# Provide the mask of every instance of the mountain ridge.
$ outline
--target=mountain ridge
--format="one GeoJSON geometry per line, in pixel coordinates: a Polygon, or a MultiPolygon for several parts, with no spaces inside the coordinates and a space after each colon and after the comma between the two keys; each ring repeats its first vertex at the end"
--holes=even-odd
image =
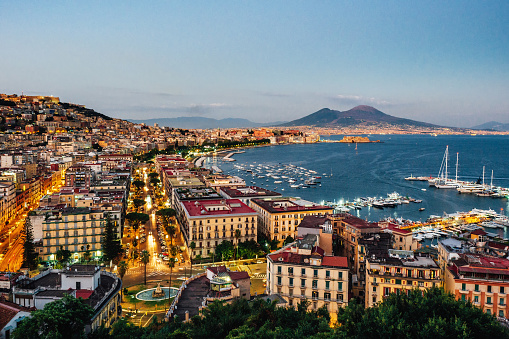
{"type": "Polygon", "coordinates": [[[127,119],[128,121],[139,124],[140,123],[144,123],[148,125],[152,125],[156,123],[160,126],[172,127],[174,128],[197,129],[229,128],[240,128],[257,127],[278,126],[285,122],[278,121],[271,123],[259,123],[253,122],[247,119],[239,118],[230,118],[218,119],[202,117],[178,117],[176,118],[164,118],[142,119],[127,119]]]}
{"type": "Polygon", "coordinates": [[[417,121],[409,119],[395,117],[387,114],[371,106],[364,105],[360,105],[346,111],[340,111],[327,108],[323,108],[302,118],[298,119],[283,124],[280,126],[304,126],[327,127],[345,127],[359,124],[370,125],[384,123],[395,125],[404,125],[424,127],[440,127],[440,126],[429,123],[417,121]]]}
{"type": "Polygon", "coordinates": [[[509,123],[502,123],[495,121],[491,121],[472,127],[472,129],[483,130],[491,130],[504,132],[509,131],[509,123]]]}

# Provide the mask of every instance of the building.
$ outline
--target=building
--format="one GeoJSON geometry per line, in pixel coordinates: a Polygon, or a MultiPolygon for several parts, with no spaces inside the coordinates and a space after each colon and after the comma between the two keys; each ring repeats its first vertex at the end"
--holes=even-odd
{"type": "Polygon", "coordinates": [[[373,307],[391,293],[405,293],[412,289],[419,289],[423,290],[433,287],[439,287],[441,284],[441,272],[439,267],[432,257],[418,255],[411,251],[389,249],[386,254],[378,255],[368,253],[366,260],[366,274],[365,307],[373,307]]]}
{"type": "MultiPolygon", "coordinates": [[[[42,255],[42,259],[46,261],[52,261],[56,260],[56,254],[58,250],[62,249],[71,251],[73,260],[78,260],[88,253],[90,253],[90,259],[102,256],[101,245],[102,234],[105,226],[108,211],[96,210],[86,207],[69,207],[55,210],[50,210],[45,213],[44,210],[38,210],[38,215],[31,216],[32,225],[34,230],[34,236],[42,233],[43,250],[42,255]]],[[[112,217],[112,222],[116,225],[119,238],[121,238],[120,216],[117,214],[112,217]]]]}
{"type": "Polygon", "coordinates": [[[296,307],[298,303],[307,300],[311,302],[308,308],[316,310],[324,305],[329,312],[335,314],[339,308],[346,306],[348,302],[348,293],[349,279],[347,257],[325,256],[323,249],[317,246],[318,236],[311,233],[305,237],[277,251],[267,255],[267,294],[277,294],[285,299],[290,307],[296,307]]]}
{"type": "Polygon", "coordinates": [[[26,307],[34,307],[41,310],[48,303],[63,298],[67,293],[77,298],[81,297],[95,312],[86,327],[87,332],[93,331],[102,325],[109,327],[121,316],[121,301],[120,292],[122,285],[122,281],[114,274],[101,270],[98,266],[90,265],[79,265],[75,264],[66,269],[58,270],[48,270],[32,278],[21,279],[13,288],[12,292],[13,296],[13,302],[18,305],[26,307]]]}
{"type": "Polygon", "coordinates": [[[328,256],[333,255],[333,229],[332,224],[328,216],[314,216],[310,215],[304,217],[298,227],[297,234],[297,238],[303,238],[309,234],[314,234],[318,236],[318,246],[324,250],[324,254],[328,256]]]}
{"type": "Polygon", "coordinates": [[[17,305],[17,304],[5,301],[3,297],[0,297],[0,339],[6,339],[11,338],[11,334],[17,328],[17,323],[26,317],[30,317],[30,311],[28,308],[17,305]]]}
{"type": "Polygon", "coordinates": [[[75,165],[68,168],[65,174],[65,186],[69,187],[90,189],[91,183],[94,177],[94,173],[90,167],[79,165],[75,165]]]}
{"type": "Polygon", "coordinates": [[[324,206],[300,199],[285,197],[278,197],[276,198],[251,199],[251,207],[258,213],[259,217],[260,232],[266,235],[268,238],[278,240],[282,242],[289,236],[295,239],[297,235],[297,227],[306,215],[324,215],[333,213],[333,207],[324,206]]]}
{"type": "Polygon", "coordinates": [[[250,200],[254,198],[276,197],[280,197],[281,195],[280,193],[271,191],[266,189],[255,186],[246,186],[242,187],[235,187],[237,188],[229,187],[221,187],[220,192],[221,196],[227,199],[238,199],[250,207],[250,200]]]}
{"type": "Polygon", "coordinates": [[[235,176],[220,174],[214,174],[204,178],[205,185],[214,189],[219,193],[221,188],[225,187],[234,188],[245,187],[245,181],[239,177],[235,176]]]}
{"type": "Polygon", "coordinates": [[[215,247],[224,240],[235,242],[240,241],[257,240],[257,215],[255,211],[237,199],[224,200],[206,200],[184,201],[180,203],[185,216],[182,221],[181,226],[181,230],[188,246],[191,242],[195,242],[196,246],[192,256],[209,256],[214,253],[215,247]],[[235,235],[238,230],[241,236],[236,239],[235,235]]]}
{"type": "Polygon", "coordinates": [[[460,253],[458,259],[451,259],[451,264],[445,269],[445,290],[455,295],[457,299],[470,301],[476,306],[482,309],[488,314],[492,314],[498,317],[508,319],[509,309],[508,303],[509,283],[509,260],[504,258],[475,254],[460,253]]]}

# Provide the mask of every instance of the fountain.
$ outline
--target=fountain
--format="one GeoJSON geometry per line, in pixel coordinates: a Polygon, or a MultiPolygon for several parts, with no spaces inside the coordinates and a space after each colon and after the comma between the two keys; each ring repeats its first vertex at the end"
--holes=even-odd
{"type": "Polygon", "coordinates": [[[152,292],[152,298],[158,298],[165,297],[165,293],[161,288],[160,283],[158,283],[158,285],[156,289],[152,292]]]}
{"type": "Polygon", "coordinates": [[[153,288],[141,291],[136,294],[136,299],[144,301],[159,301],[175,297],[179,289],[173,287],[169,288],[170,287],[162,287],[158,284],[157,288],[153,288]]]}

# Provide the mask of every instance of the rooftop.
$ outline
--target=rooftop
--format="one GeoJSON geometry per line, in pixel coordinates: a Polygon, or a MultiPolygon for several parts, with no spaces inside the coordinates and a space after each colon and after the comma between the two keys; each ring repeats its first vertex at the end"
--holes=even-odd
{"type": "Polygon", "coordinates": [[[228,197],[233,198],[247,198],[251,197],[276,196],[281,196],[281,194],[279,193],[255,186],[247,186],[243,187],[233,188],[226,187],[220,188],[228,197]]]}
{"type": "MultiPolygon", "coordinates": [[[[291,252],[286,250],[280,252],[276,252],[267,256],[272,262],[277,263],[292,264],[297,265],[310,266],[310,257],[314,257],[318,254],[310,255],[305,255],[291,252]]],[[[346,257],[333,256],[322,256],[322,262],[321,266],[323,267],[344,268],[348,268],[348,263],[346,257]]]]}
{"type": "Polygon", "coordinates": [[[283,213],[305,211],[322,211],[332,213],[333,209],[332,207],[325,206],[317,204],[312,202],[286,197],[279,198],[257,199],[252,199],[251,201],[266,210],[270,213],[283,213]]]}
{"type": "Polygon", "coordinates": [[[205,200],[187,201],[181,202],[187,214],[191,217],[199,217],[212,216],[229,215],[256,214],[256,212],[252,209],[237,199],[224,199],[222,200],[205,200]]]}

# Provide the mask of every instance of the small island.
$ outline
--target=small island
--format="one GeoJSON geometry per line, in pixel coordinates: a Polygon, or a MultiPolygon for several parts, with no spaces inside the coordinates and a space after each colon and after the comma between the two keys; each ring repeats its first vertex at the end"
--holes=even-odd
{"type": "Polygon", "coordinates": [[[380,143],[380,140],[372,141],[367,137],[357,136],[344,136],[342,140],[338,141],[344,143],[380,143]]]}

